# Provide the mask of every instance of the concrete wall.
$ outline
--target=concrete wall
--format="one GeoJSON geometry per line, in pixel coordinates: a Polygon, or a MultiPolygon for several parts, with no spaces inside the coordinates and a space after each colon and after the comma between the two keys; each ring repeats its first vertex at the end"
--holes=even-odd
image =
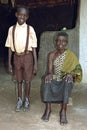
{"type": "Polygon", "coordinates": [[[80,51],[79,49],[80,62],[82,66],[83,72],[83,82],[86,83],[87,83],[87,0],[81,0],[80,7],[80,19],[79,23],[80,21],[79,30],[79,43],[80,51]]]}

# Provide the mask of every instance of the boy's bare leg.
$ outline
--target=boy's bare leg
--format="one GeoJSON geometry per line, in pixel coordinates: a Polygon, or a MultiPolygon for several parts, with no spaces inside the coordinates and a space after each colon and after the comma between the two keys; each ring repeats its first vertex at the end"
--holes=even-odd
{"type": "Polygon", "coordinates": [[[18,82],[18,87],[17,85],[18,89],[18,99],[16,107],[16,111],[20,111],[21,108],[23,103],[22,102],[22,82],[18,82]]]}
{"type": "Polygon", "coordinates": [[[28,109],[30,104],[29,98],[30,94],[30,90],[31,84],[29,81],[26,81],[25,84],[25,94],[24,98],[25,96],[24,103],[24,109],[28,109]]]}
{"type": "Polygon", "coordinates": [[[29,98],[30,94],[30,89],[31,83],[27,81],[25,83],[25,98],[29,98]]]}
{"type": "Polygon", "coordinates": [[[18,98],[19,96],[22,100],[22,82],[18,82],[18,98]]]}

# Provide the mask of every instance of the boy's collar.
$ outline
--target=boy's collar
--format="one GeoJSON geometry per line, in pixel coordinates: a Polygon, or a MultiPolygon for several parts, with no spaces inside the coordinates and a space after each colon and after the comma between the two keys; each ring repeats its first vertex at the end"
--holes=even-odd
{"type": "Polygon", "coordinates": [[[17,24],[19,23],[17,22],[16,26],[23,27],[27,26],[26,25],[26,23],[25,23],[21,25],[17,24]]]}

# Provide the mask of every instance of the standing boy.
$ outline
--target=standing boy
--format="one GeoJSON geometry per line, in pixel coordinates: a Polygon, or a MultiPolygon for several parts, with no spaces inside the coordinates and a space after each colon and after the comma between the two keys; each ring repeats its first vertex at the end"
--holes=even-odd
{"type": "Polygon", "coordinates": [[[17,21],[16,25],[10,27],[9,29],[7,38],[5,46],[9,48],[8,57],[8,66],[9,72],[12,72],[11,57],[12,59],[12,52],[14,52],[14,69],[15,79],[17,80],[18,94],[18,99],[16,107],[16,111],[20,111],[20,110],[23,105],[24,109],[28,109],[30,104],[29,99],[31,82],[33,74],[35,74],[37,71],[37,57],[36,53],[37,41],[36,35],[34,30],[33,27],[26,24],[26,21],[28,18],[29,11],[27,7],[25,6],[18,6],[15,14],[17,19],[17,21]],[[22,99],[22,84],[23,80],[25,84],[25,89],[24,94],[25,92],[24,98],[24,102],[22,99]]]}

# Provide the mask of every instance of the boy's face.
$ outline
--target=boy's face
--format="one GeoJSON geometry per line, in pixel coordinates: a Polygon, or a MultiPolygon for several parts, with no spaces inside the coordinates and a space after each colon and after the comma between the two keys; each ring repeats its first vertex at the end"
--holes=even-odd
{"type": "Polygon", "coordinates": [[[28,18],[28,13],[26,9],[24,8],[19,8],[21,9],[17,11],[15,15],[16,15],[17,19],[17,20],[19,24],[20,25],[24,24],[28,18]]]}

